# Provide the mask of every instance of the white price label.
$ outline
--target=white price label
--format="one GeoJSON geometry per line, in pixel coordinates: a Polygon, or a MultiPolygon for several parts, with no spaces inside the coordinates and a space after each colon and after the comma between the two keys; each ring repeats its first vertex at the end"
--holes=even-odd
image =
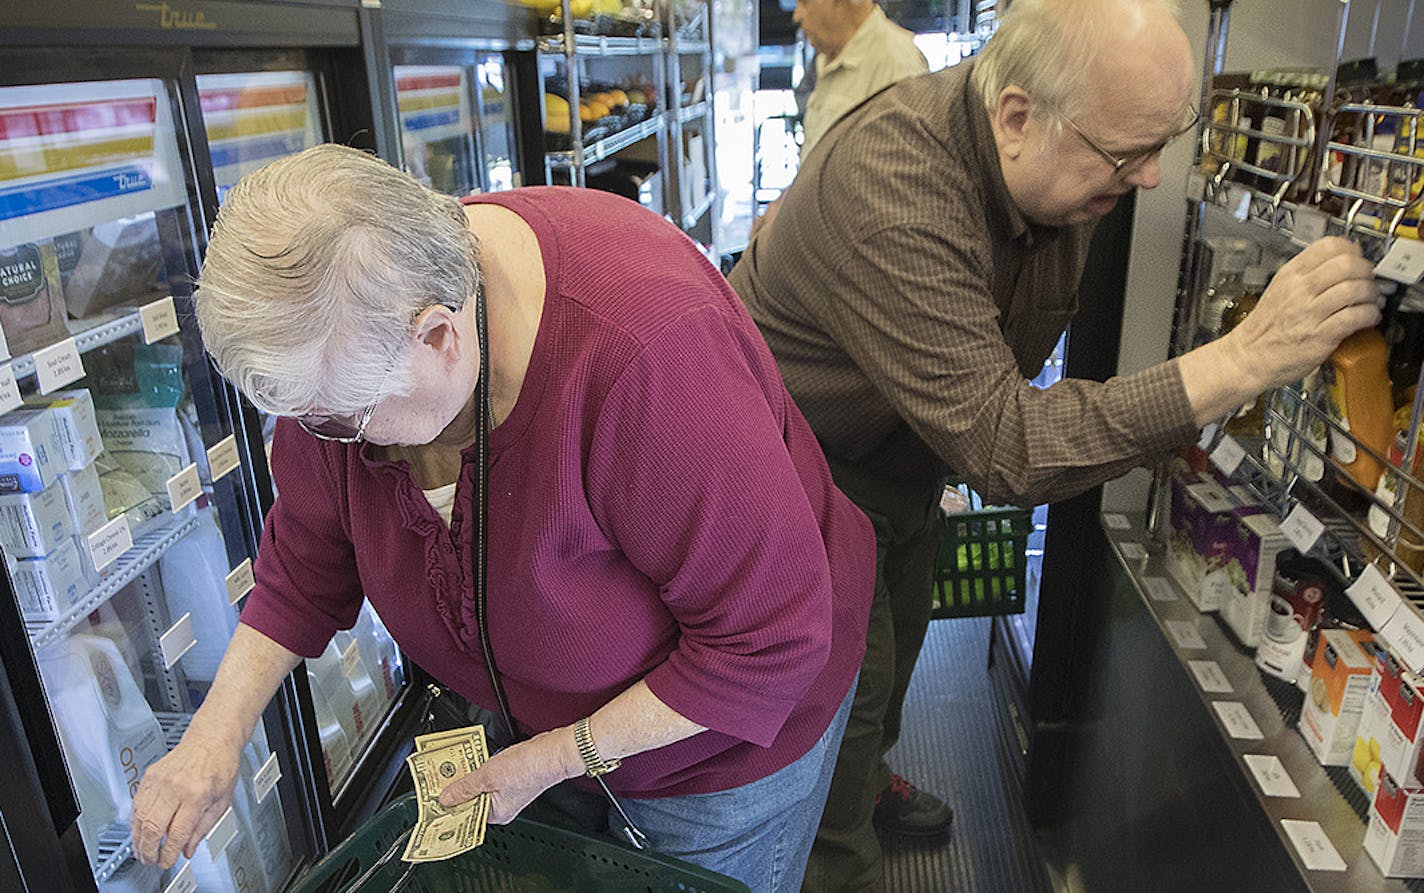
{"type": "Polygon", "coordinates": [[[202,492],[202,487],[196,463],[193,463],[169,479],[166,483],[172,509],[175,513],[194,501],[202,492]]]}
{"type": "Polygon", "coordinates": [[[11,363],[5,363],[0,369],[0,413],[6,413],[20,406],[22,401],[17,381],[11,363]]]}
{"type": "Polygon", "coordinates": [[[1205,450],[1209,447],[1217,432],[1217,425],[1213,424],[1208,424],[1202,430],[1197,445],[1199,449],[1205,450]]]}
{"type": "Polygon", "coordinates": [[[1188,200],[1195,202],[1202,202],[1205,198],[1207,181],[1205,175],[1200,172],[1194,170],[1189,174],[1186,193],[1188,200]]]}
{"type": "Polygon", "coordinates": [[[1125,531],[1131,529],[1131,524],[1129,520],[1125,515],[1114,513],[1104,514],[1104,522],[1108,528],[1112,530],[1125,531]]]}
{"type": "Polygon", "coordinates": [[[1318,822],[1287,819],[1283,819],[1280,824],[1294,846],[1304,866],[1309,870],[1332,871],[1342,872],[1347,870],[1347,865],[1331,842],[1318,822]]]}
{"type": "Polygon", "coordinates": [[[1308,553],[1318,540],[1324,529],[1323,524],[1308,511],[1304,505],[1297,505],[1280,526],[1281,531],[1298,551],[1303,554],[1308,553]]]}
{"type": "Polygon", "coordinates": [[[195,893],[197,886],[191,863],[185,863],[174,878],[164,890],[164,893],[195,893]]]}
{"type": "Polygon", "coordinates": [[[173,298],[169,296],[147,304],[139,309],[145,343],[150,344],[179,333],[179,325],[173,298]]]}
{"type": "Polygon", "coordinates": [[[1401,607],[1384,627],[1379,630],[1379,634],[1387,643],[1392,654],[1411,671],[1417,673],[1424,671],[1424,619],[1407,607],[1401,607]]]}
{"type": "Polygon", "coordinates": [[[1414,284],[1424,277],[1424,242],[1407,238],[1396,238],[1383,258],[1377,265],[1374,272],[1376,276],[1405,284],[1414,284]]]}
{"type": "Polygon", "coordinates": [[[360,664],[360,654],[357,642],[353,639],[344,650],[341,655],[343,672],[348,680],[352,678],[358,671],[360,664]]]}
{"type": "Polygon", "coordinates": [[[1214,514],[1221,514],[1229,512],[1237,507],[1228,494],[1213,482],[1203,482],[1190,485],[1185,488],[1187,493],[1207,511],[1214,514]]]}
{"type": "Polygon", "coordinates": [[[1194,620],[1168,620],[1163,624],[1180,648],[1188,650],[1199,650],[1207,647],[1194,620]]]}
{"type": "Polygon", "coordinates": [[[207,450],[207,456],[211,480],[215,482],[230,472],[239,467],[240,461],[235,435],[230,435],[207,450]]]}
{"type": "Polygon", "coordinates": [[[101,572],[134,545],[126,515],[120,515],[88,536],[88,544],[95,569],[101,572]]]}
{"type": "Polygon", "coordinates": [[[1345,590],[1351,599],[1360,610],[1371,627],[1376,630],[1382,630],[1391,619],[1402,604],[1402,598],[1374,564],[1367,565],[1357,580],[1345,590]]]}
{"type": "Polygon", "coordinates": [[[214,863],[226,849],[238,833],[238,820],[230,806],[205,838],[210,858],[214,863]]]}
{"type": "Polygon", "coordinates": [[[256,799],[259,804],[265,800],[282,776],[278,762],[277,755],[274,751],[268,759],[254,776],[254,784],[256,799]]]}
{"type": "Polygon", "coordinates": [[[1316,209],[1298,205],[1294,212],[1293,223],[1294,233],[1297,238],[1306,243],[1311,243],[1324,237],[1327,231],[1328,217],[1316,209]]]}
{"type": "Polygon", "coordinates": [[[196,644],[196,640],[190,613],[185,613],[171,628],[160,637],[160,645],[164,660],[165,669],[169,669],[196,644]]]}
{"type": "Polygon", "coordinates": [[[1147,552],[1141,544],[1134,542],[1122,542],[1120,546],[1123,556],[1129,560],[1141,560],[1147,558],[1147,552]]]}
{"type": "Polygon", "coordinates": [[[1234,205],[1233,216],[1238,222],[1246,222],[1250,217],[1252,194],[1249,190],[1241,190],[1239,197],[1235,195],[1234,190],[1228,194],[1228,206],[1234,205]]]}
{"type": "Polygon", "coordinates": [[[1176,601],[1178,597],[1176,589],[1170,581],[1161,577],[1147,577],[1142,581],[1150,599],[1157,602],[1167,602],[1176,601]]]}
{"type": "Polygon", "coordinates": [[[1246,740],[1259,740],[1264,737],[1258,725],[1243,703],[1231,701],[1215,701],[1212,705],[1230,736],[1235,739],[1246,740]]]}
{"type": "Polygon", "coordinates": [[[234,605],[255,587],[255,581],[252,560],[249,558],[244,560],[226,576],[225,580],[229,602],[234,605]]]}
{"type": "Polygon", "coordinates": [[[1300,798],[1300,792],[1277,756],[1261,754],[1245,754],[1242,758],[1262,791],[1267,797],[1292,798],[1300,798]]]}
{"type": "Polygon", "coordinates": [[[1204,691],[1210,693],[1232,693],[1234,689],[1217,662],[1209,660],[1194,660],[1188,662],[1189,667],[1195,677],[1200,688],[1204,691]]]}
{"type": "Polygon", "coordinates": [[[40,394],[47,394],[84,377],[85,371],[75,338],[69,338],[54,345],[37,351],[33,354],[40,394]]]}
{"type": "Polygon", "coordinates": [[[1253,506],[1261,504],[1261,500],[1249,486],[1244,484],[1240,484],[1228,488],[1229,493],[1241,506],[1253,506]]]}
{"type": "Polygon", "coordinates": [[[1210,456],[1212,462],[1228,477],[1234,474],[1245,457],[1245,451],[1234,437],[1226,435],[1212,452],[1210,456]]]}

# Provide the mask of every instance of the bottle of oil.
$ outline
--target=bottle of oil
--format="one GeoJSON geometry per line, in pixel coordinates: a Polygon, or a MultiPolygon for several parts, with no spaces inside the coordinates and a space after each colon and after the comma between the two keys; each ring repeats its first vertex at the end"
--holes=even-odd
{"type": "MultiPolygon", "coordinates": [[[[1240,290],[1223,308],[1221,330],[1223,335],[1237,327],[1257,305],[1274,271],[1270,266],[1257,265],[1248,268],[1244,274],[1240,290]]],[[[1265,407],[1265,395],[1259,395],[1248,403],[1242,406],[1226,424],[1226,431],[1236,436],[1259,437],[1263,434],[1265,407]]]]}

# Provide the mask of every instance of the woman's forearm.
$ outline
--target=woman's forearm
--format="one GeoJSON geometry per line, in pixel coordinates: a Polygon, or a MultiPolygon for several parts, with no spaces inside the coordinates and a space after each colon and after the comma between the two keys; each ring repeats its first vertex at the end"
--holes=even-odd
{"type": "Polygon", "coordinates": [[[202,733],[219,733],[225,737],[244,743],[250,738],[257,721],[284,679],[293,671],[302,658],[251,627],[239,624],[218,669],[213,685],[193,719],[192,726],[202,733]]]}
{"type": "MultiPolygon", "coordinates": [[[[706,730],[704,726],[692,722],[661,701],[642,680],[634,685],[590,715],[590,733],[600,757],[605,761],[623,758],[678,742],[706,730]]],[[[573,724],[543,734],[535,738],[549,748],[554,765],[560,767],[562,777],[571,778],[584,774],[585,768],[576,743],[573,724]]]]}

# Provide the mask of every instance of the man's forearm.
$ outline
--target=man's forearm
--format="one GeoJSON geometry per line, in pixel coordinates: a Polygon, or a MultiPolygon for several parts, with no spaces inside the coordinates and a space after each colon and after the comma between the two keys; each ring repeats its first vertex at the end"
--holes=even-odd
{"type": "Polygon", "coordinates": [[[1223,338],[1197,348],[1181,356],[1177,361],[1196,425],[1203,426],[1218,420],[1249,402],[1273,384],[1265,381],[1239,353],[1237,344],[1231,338],[1223,338]]]}

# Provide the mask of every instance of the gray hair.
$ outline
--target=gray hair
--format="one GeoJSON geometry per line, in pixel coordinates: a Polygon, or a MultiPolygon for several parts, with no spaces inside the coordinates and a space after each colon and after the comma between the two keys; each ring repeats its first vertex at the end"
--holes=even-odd
{"type": "Polygon", "coordinates": [[[261,410],[278,415],[355,413],[384,395],[409,393],[409,326],[422,309],[437,303],[459,310],[479,285],[478,246],[457,200],[435,192],[370,153],[326,143],[272,163],[242,178],[229,192],[216,220],[194,298],[202,338],[218,369],[261,410]]]}
{"type": "Polygon", "coordinates": [[[1178,0],[1014,0],[1002,17],[997,31],[974,61],[972,83],[992,115],[1001,93],[1008,86],[1019,86],[1034,99],[1034,114],[1045,117],[1049,139],[1054,140],[1061,131],[1063,117],[1076,117],[1088,96],[1085,84],[1094,57],[1103,49],[1108,32],[1141,27],[1147,10],[1160,9],[1177,18],[1179,9],[1178,0]]]}

